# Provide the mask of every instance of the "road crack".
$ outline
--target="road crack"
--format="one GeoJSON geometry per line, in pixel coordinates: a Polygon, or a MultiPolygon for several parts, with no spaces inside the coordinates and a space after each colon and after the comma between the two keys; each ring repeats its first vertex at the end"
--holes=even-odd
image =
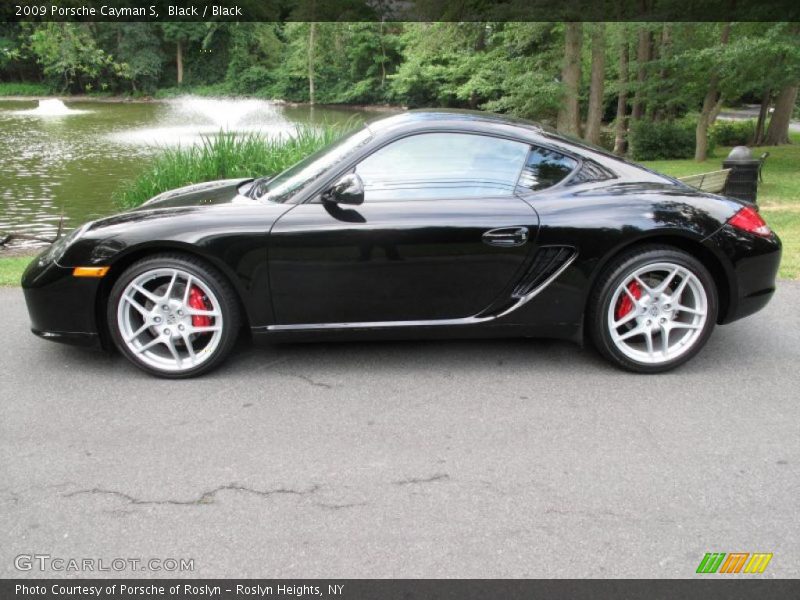
{"type": "Polygon", "coordinates": [[[287,376],[299,379],[307,383],[312,386],[317,387],[321,387],[327,389],[333,389],[334,385],[324,382],[315,380],[307,376],[293,373],[279,373],[287,376]]]}
{"type": "Polygon", "coordinates": [[[223,485],[201,493],[197,498],[186,500],[167,499],[161,500],[144,499],[119,491],[100,488],[93,488],[74,491],[63,495],[65,497],[74,497],[84,495],[104,495],[118,498],[132,505],[162,505],[187,506],[213,504],[218,493],[226,491],[240,492],[266,498],[276,495],[290,495],[301,496],[313,494],[320,488],[317,484],[305,489],[281,488],[266,490],[260,490],[234,483],[223,485]]]}
{"type": "Polygon", "coordinates": [[[334,511],[345,509],[358,507],[367,505],[367,502],[357,502],[353,503],[344,503],[340,504],[330,503],[315,503],[321,508],[334,511]]]}
{"type": "Polygon", "coordinates": [[[444,473],[438,473],[426,478],[411,478],[395,481],[392,483],[399,486],[406,485],[423,484],[446,480],[450,479],[449,475],[444,473]]]}

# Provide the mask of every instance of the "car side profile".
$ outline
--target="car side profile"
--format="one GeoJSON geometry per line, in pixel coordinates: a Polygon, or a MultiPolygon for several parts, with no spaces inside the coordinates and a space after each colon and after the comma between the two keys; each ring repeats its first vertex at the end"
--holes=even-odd
{"type": "Polygon", "coordinates": [[[715,327],[759,311],[773,295],[782,244],[751,204],[701,191],[530,122],[485,113],[437,110],[408,112],[372,122],[273,178],[206,182],[161,194],[134,210],[88,223],[55,242],[30,264],[22,281],[34,333],[49,340],[116,348],[135,365],[156,376],[186,377],[205,373],[225,360],[242,329],[257,339],[276,341],[475,337],[544,337],[583,342],[587,337],[610,362],[634,372],[658,373],[678,366],[699,352],[715,327]]]}

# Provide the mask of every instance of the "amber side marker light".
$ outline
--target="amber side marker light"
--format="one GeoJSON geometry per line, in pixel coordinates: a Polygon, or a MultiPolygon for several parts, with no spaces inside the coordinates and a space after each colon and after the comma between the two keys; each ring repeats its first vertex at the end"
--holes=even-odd
{"type": "Polygon", "coordinates": [[[106,275],[110,267],[106,266],[100,267],[75,267],[73,271],[73,277],[91,277],[100,278],[106,275]]]}

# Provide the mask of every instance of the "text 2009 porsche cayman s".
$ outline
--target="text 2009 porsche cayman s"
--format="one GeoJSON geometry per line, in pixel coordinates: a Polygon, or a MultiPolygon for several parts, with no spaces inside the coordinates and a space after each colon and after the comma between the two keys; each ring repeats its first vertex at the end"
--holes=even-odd
{"type": "Polygon", "coordinates": [[[452,111],[413,111],[373,122],[273,178],[208,182],[161,194],[135,210],[88,223],[57,241],[30,264],[22,280],[34,332],[46,339],[117,347],[132,363],[153,374],[181,378],[207,371],[225,359],[243,328],[255,338],[278,340],[514,336],[561,338],[581,342],[587,336],[604,356],[620,366],[636,372],[661,372],[683,363],[699,351],[717,324],[727,323],[762,309],[774,292],[782,245],[752,205],[722,196],[711,195],[534,124],[483,113],[452,111]]]}

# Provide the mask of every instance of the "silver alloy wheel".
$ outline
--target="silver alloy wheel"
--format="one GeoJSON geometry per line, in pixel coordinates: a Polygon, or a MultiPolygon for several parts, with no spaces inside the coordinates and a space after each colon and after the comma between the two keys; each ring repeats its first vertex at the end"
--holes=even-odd
{"type": "Polygon", "coordinates": [[[179,372],[195,368],[209,359],[219,345],[222,336],[223,318],[219,300],[205,282],[184,270],[173,268],[156,268],[140,274],[125,287],[117,307],[117,321],[121,338],[131,353],[148,366],[164,371],[179,372]],[[192,305],[199,303],[192,297],[201,298],[203,309],[192,305]]]}
{"type": "Polygon", "coordinates": [[[699,339],[705,326],[708,313],[708,297],[704,287],[696,275],[686,267],[669,262],[657,262],[640,267],[628,275],[615,290],[608,308],[607,321],[611,339],[619,351],[632,360],[649,364],[661,364],[675,359],[689,350],[699,339]],[[629,308],[623,315],[617,312],[621,309],[629,308]]]}

